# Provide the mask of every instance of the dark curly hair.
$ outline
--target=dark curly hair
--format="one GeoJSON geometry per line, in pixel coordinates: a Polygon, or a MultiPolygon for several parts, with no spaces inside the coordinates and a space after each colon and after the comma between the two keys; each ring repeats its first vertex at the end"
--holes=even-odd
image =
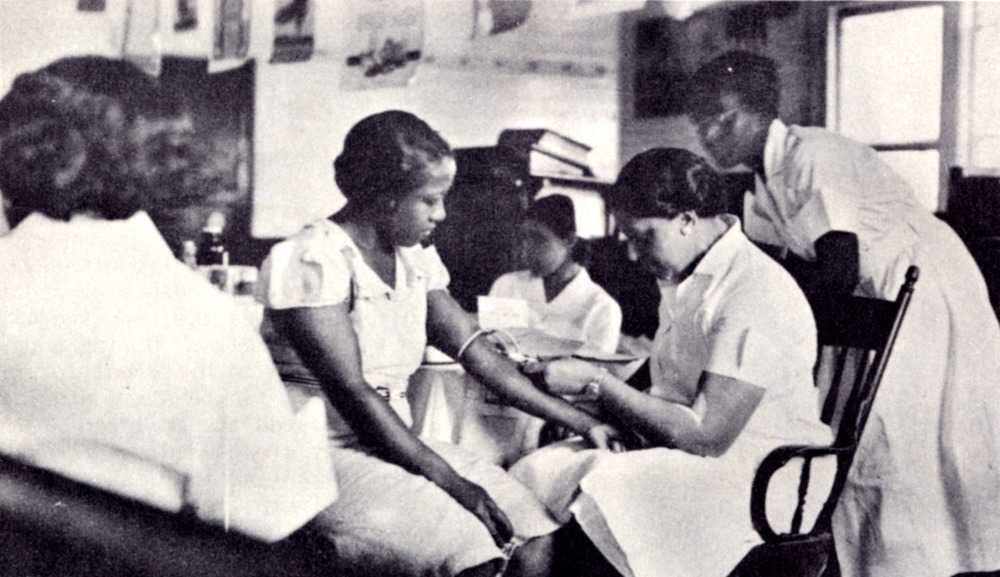
{"type": "Polygon", "coordinates": [[[453,157],[453,153],[445,140],[424,121],[411,113],[395,110],[390,110],[368,116],[354,125],[345,138],[343,150],[334,163],[335,180],[340,190],[349,201],[370,208],[375,206],[382,200],[400,198],[427,182],[426,167],[443,159],[453,157]]]}
{"type": "Polygon", "coordinates": [[[709,217],[724,213],[726,205],[720,178],[716,172],[705,159],[687,150],[675,148],[653,148],[632,158],[621,171],[615,184],[606,196],[606,202],[613,212],[621,211],[638,218],[656,217],[672,219],[683,212],[693,211],[700,217],[709,217]]]}
{"type": "Polygon", "coordinates": [[[774,61],[766,56],[743,50],[732,50],[721,54],[701,66],[689,80],[687,91],[686,112],[693,117],[705,117],[719,114],[719,96],[724,93],[736,94],[745,107],[750,110],[771,118],[777,117],[780,97],[780,86],[777,67],[774,61]]]}
{"type": "Polygon", "coordinates": [[[14,223],[35,211],[56,219],[68,220],[73,214],[87,212],[108,219],[128,218],[143,206],[143,186],[131,167],[135,148],[132,133],[135,118],[158,110],[161,100],[156,82],[128,62],[96,56],[64,58],[37,71],[20,75],[0,102],[0,188],[10,205],[9,215],[14,223]]]}

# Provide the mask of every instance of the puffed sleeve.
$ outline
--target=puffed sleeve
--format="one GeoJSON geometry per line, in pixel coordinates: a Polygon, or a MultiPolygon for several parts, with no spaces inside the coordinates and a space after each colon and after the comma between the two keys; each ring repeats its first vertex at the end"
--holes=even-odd
{"type": "Polygon", "coordinates": [[[450,283],[450,274],[441,259],[434,245],[424,248],[421,252],[421,259],[425,274],[428,274],[428,281],[427,290],[447,290],[450,283]]]}
{"type": "Polygon", "coordinates": [[[350,297],[351,273],[348,253],[350,249],[323,235],[303,238],[292,238],[275,245],[262,265],[256,292],[257,299],[267,307],[274,309],[327,306],[342,303],[350,297]]]}

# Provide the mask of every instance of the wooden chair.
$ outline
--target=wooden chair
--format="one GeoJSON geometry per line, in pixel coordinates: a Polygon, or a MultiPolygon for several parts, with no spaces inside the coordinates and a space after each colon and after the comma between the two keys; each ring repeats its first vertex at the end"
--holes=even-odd
{"type": "Polygon", "coordinates": [[[331,543],[303,529],[277,544],[266,544],[203,522],[189,514],[172,514],[68,479],[5,457],[0,457],[0,560],[0,575],[50,577],[77,575],[116,577],[263,577],[336,576],[336,556],[331,543]]]}
{"type": "Polygon", "coordinates": [[[817,318],[820,346],[835,347],[833,374],[835,379],[823,407],[824,421],[829,422],[840,388],[850,392],[833,443],[829,446],[788,445],[776,448],[759,465],[752,487],[750,510],[753,526],[765,542],[751,550],[731,573],[729,577],[818,577],[822,575],[837,575],[831,529],[831,518],[842,491],[893,347],[912,296],[919,273],[918,267],[911,266],[895,301],[848,296],[836,300],[817,318]],[[780,533],[773,528],[766,515],[768,486],[773,475],[791,461],[802,459],[798,490],[798,498],[789,533],[780,533]],[[832,486],[812,527],[804,528],[803,523],[813,461],[818,458],[835,458],[836,468],[832,486]]]}

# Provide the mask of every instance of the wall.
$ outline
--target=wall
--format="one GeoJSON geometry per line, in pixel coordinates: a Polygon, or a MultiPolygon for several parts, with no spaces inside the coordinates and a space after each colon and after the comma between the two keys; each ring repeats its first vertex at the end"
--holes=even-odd
{"type": "MultiPolygon", "coordinates": [[[[689,36],[686,43],[697,49],[699,54],[682,57],[689,73],[699,64],[727,49],[742,48],[763,52],[782,64],[779,69],[783,91],[781,103],[781,115],[795,123],[822,124],[824,79],[821,68],[814,65],[824,58],[823,35],[825,28],[825,8],[822,4],[805,2],[786,9],[788,13],[778,11],[766,18],[766,40],[728,37],[727,16],[734,6],[726,5],[706,9],[691,16],[680,29],[689,36]]],[[[634,94],[632,80],[635,73],[636,47],[635,29],[639,20],[662,17],[656,3],[651,3],[643,10],[622,17],[620,78],[621,106],[620,152],[623,164],[636,154],[654,146],[682,147],[704,155],[693,126],[684,116],[668,116],[656,118],[637,118],[634,113],[634,94]]]]}
{"type": "MultiPolygon", "coordinates": [[[[425,2],[425,53],[436,57],[436,64],[423,63],[409,86],[357,92],[339,90],[341,50],[349,12],[374,0],[317,0],[317,52],[312,61],[294,64],[269,64],[273,1],[253,0],[250,54],[258,59],[255,107],[254,200],[253,234],[262,237],[282,236],[298,228],[303,222],[330,212],[342,202],[333,182],[330,166],[350,125],[365,115],[388,108],[404,108],[424,117],[455,147],[492,145],[503,127],[544,127],[557,130],[593,146],[591,160],[598,175],[613,177],[618,168],[617,15],[607,13],[573,19],[573,0],[536,1],[528,21],[517,30],[472,41],[473,0],[429,0],[425,2]],[[555,64],[572,63],[602,72],[591,75],[548,73],[513,73],[498,71],[491,63],[497,59],[520,62],[532,59],[555,64]],[[470,66],[458,65],[460,57],[470,57],[470,66]]],[[[40,66],[62,55],[87,53],[114,54],[119,52],[125,0],[107,0],[107,11],[99,14],[76,12],[74,0],[0,0],[0,90],[5,91],[14,75],[40,66]]],[[[205,57],[211,50],[209,29],[214,1],[199,0],[200,31],[175,35],[169,25],[161,26],[161,45],[168,54],[205,57]]],[[[172,22],[171,1],[161,1],[161,23],[172,22]]],[[[600,0],[602,4],[614,11],[614,0],[600,0]]]]}
{"type": "Polygon", "coordinates": [[[423,117],[455,147],[494,145],[501,129],[547,127],[592,145],[591,161],[599,175],[615,176],[618,160],[618,108],[616,72],[617,25],[615,16],[567,19],[566,2],[535,3],[530,19],[520,28],[498,36],[471,41],[472,1],[427,2],[428,15],[425,22],[425,50],[439,61],[434,65],[423,63],[409,86],[357,92],[339,90],[338,83],[343,68],[337,61],[321,59],[301,64],[258,67],[256,177],[255,236],[280,236],[295,230],[302,221],[329,213],[343,201],[334,186],[330,166],[350,125],[365,115],[388,108],[405,108],[423,117]],[[581,62],[605,67],[605,74],[593,77],[544,74],[514,74],[498,71],[488,65],[456,66],[458,56],[468,56],[472,62],[489,62],[494,58],[581,62]]]}

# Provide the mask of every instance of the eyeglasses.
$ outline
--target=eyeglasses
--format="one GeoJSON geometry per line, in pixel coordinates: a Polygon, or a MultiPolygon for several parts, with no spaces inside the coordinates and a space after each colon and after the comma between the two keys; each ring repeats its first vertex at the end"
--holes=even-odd
{"type": "Polygon", "coordinates": [[[691,118],[703,139],[710,132],[724,129],[727,131],[731,126],[739,109],[731,108],[715,115],[698,116],[698,117],[691,118]]]}

